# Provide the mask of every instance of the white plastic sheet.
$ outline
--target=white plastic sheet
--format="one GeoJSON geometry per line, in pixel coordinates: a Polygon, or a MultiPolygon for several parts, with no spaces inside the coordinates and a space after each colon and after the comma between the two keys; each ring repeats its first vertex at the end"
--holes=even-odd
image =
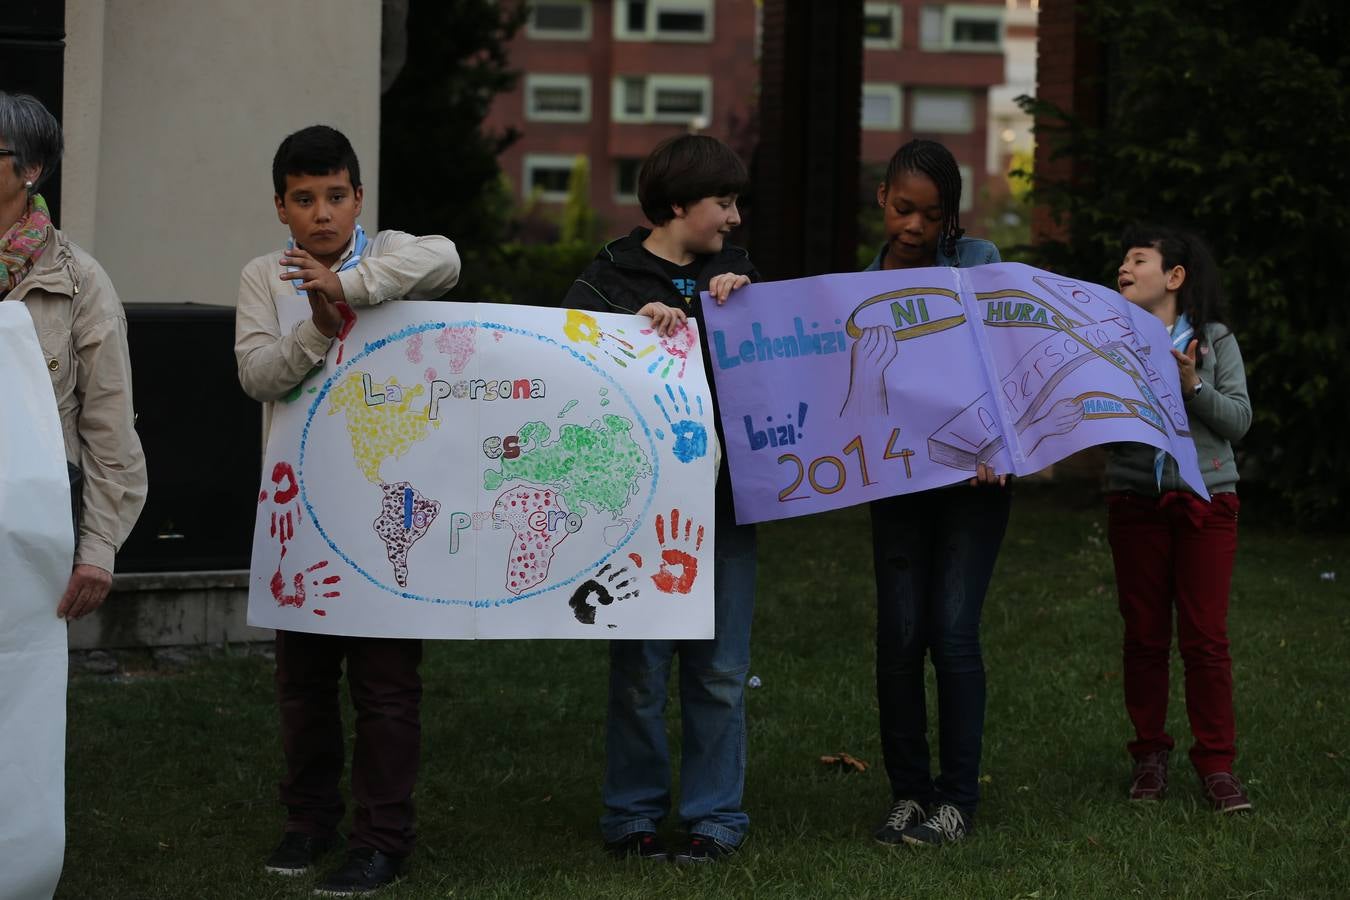
{"type": "Polygon", "coordinates": [[[0,302],[0,807],[0,899],[11,900],[52,897],[61,874],[64,852],[64,782],[67,658],[66,628],[55,612],[71,570],[74,546],[69,487],[60,424],[50,381],[29,313],[21,302],[0,302]]]}

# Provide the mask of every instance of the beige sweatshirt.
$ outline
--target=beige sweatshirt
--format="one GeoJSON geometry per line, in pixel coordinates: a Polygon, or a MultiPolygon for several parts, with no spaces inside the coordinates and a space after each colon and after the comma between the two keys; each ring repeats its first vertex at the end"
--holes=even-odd
{"type": "Polygon", "coordinates": [[[131,531],[143,507],[147,491],[147,473],[141,444],[134,428],[131,373],[125,313],[112,284],[102,267],[58,230],[49,226],[45,247],[27,276],[5,299],[25,302],[32,318],[52,382],[62,426],[67,460],[81,468],[83,479],[79,532],[74,561],[113,571],[115,553],[131,531]]]}
{"type": "MultiPolygon", "coordinates": [[[[294,282],[282,281],[281,250],[251,260],[242,270],[236,316],[235,350],[240,382],[247,395],[264,403],[263,440],[265,447],[274,402],[300,383],[314,367],[323,361],[334,340],[322,335],[309,317],[283,335],[279,322],[277,299],[296,296],[294,282]]],[[[381,231],[369,243],[358,265],[338,274],[348,303],[354,307],[371,307],[392,299],[439,299],[457,283],[461,264],[454,243],[443,236],[416,237],[399,231],[381,231]]],[[[343,259],[351,254],[351,244],[343,259]]]]}

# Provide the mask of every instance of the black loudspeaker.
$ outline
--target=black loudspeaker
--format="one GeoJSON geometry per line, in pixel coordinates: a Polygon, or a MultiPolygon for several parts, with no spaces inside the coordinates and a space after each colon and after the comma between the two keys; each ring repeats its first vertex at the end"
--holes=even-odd
{"type": "MultiPolygon", "coordinates": [[[[0,89],[8,93],[28,93],[38,98],[60,122],[63,117],[63,82],[65,3],[52,0],[6,0],[0,9],[0,89]]],[[[60,178],[53,177],[43,185],[42,192],[56,221],[60,223],[60,178]]]]}
{"type": "Polygon", "coordinates": [[[261,417],[259,405],[245,395],[239,385],[234,354],[234,308],[186,304],[126,304],[138,432],[147,458],[149,493],[143,513],[117,557],[118,572],[194,571],[248,568],[261,468],[261,417]]]}

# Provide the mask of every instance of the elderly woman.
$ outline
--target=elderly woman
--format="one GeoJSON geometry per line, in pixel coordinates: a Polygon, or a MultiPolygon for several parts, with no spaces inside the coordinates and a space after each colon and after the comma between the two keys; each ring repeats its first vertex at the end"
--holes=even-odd
{"type": "Polygon", "coordinates": [[[109,278],[100,265],[54,226],[39,188],[55,171],[62,152],[61,127],[48,110],[32,96],[0,92],[0,301],[24,302],[34,323],[56,399],[71,478],[77,534],[73,568],[56,612],[65,619],[78,619],[100,607],[111,587],[115,552],[131,530],[145,501],[147,475],[141,446],[133,426],[130,365],[124,312],[109,278]]]}

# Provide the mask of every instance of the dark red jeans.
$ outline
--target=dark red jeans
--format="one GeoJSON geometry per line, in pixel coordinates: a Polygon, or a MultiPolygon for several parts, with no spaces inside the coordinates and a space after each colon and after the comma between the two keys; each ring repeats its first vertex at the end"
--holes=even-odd
{"type": "Polygon", "coordinates": [[[415,839],[413,793],[420,757],[421,641],[337,636],[280,631],[276,632],[276,676],[286,774],[280,785],[280,797],[288,812],[285,830],[324,835],[336,831],[344,812],[339,786],[344,764],[344,733],[338,693],[345,658],[350,692],[356,715],[351,787],[356,809],[348,843],[350,847],[368,847],[403,857],[411,851],[415,839]]]}
{"type": "Polygon", "coordinates": [[[1137,736],[1127,746],[1133,756],[1173,748],[1174,741],[1166,731],[1173,608],[1184,669],[1186,708],[1195,742],[1190,751],[1191,762],[1202,777],[1217,771],[1231,771],[1236,750],[1227,618],[1231,577],[1236,548],[1239,502],[1235,493],[1215,494],[1209,503],[1188,492],[1170,492],[1157,499],[1125,492],[1108,495],[1109,542],[1112,547],[1120,610],[1124,621],[1123,676],[1125,703],[1137,736]]]}

